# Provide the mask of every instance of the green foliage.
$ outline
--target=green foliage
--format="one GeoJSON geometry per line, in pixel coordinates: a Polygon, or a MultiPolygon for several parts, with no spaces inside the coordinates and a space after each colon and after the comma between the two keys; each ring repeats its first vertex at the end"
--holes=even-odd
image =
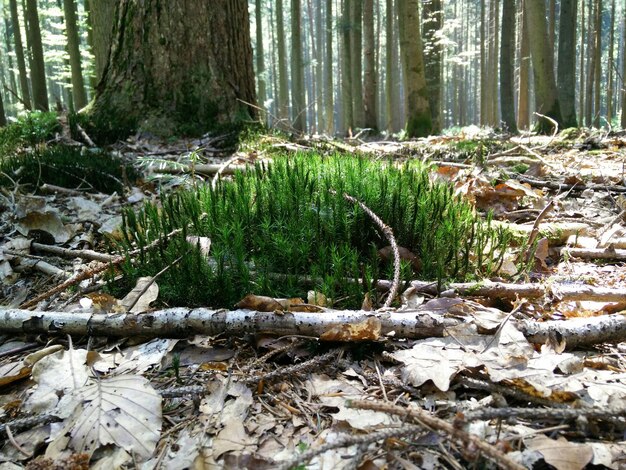
{"type": "Polygon", "coordinates": [[[499,263],[509,236],[477,218],[469,204],[455,196],[452,186],[431,182],[425,165],[414,161],[399,166],[393,163],[341,156],[323,157],[310,153],[276,158],[272,164],[258,165],[250,171],[237,173],[231,181],[221,180],[214,189],[206,187],[176,193],[164,198],[160,207],[148,203],[138,214],[129,210],[124,213],[122,249],[143,248],[155,239],[161,239],[158,248],[142,251],[132,264],[124,265],[126,290],[138,276],[153,275],[191,248],[190,253],[160,277],[162,299],[169,304],[231,306],[248,293],[281,297],[306,297],[307,290],[313,288],[334,300],[337,307],[359,308],[366,292],[376,299],[375,280],[392,278],[393,265],[380,262],[377,250],[389,244],[364,211],[342,198],[343,193],[349,194],[365,204],[393,229],[398,244],[414,252],[422,260],[422,271],[414,274],[408,264],[402,267],[402,279],[420,278],[437,280],[452,279],[460,280],[492,273],[499,263]],[[186,240],[188,233],[211,238],[210,260],[186,240]],[[165,238],[175,228],[184,228],[180,236],[165,238]]]}
{"type": "Polygon", "coordinates": [[[54,137],[55,132],[59,132],[61,128],[55,112],[45,112],[35,111],[22,116],[15,122],[3,128],[0,128],[0,157],[9,155],[18,151],[21,147],[28,146],[34,146],[54,137]]]}
{"type": "Polygon", "coordinates": [[[7,185],[13,185],[13,181],[29,186],[35,189],[44,183],[70,188],[91,188],[105,193],[120,192],[123,188],[123,179],[135,180],[138,175],[135,169],[131,166],[123,163],[120,159],[102,151],[92,152],[82,152],[78,148],[62,146],[54,146],[12,156],[0,161],[0,186],[7,185]]]}

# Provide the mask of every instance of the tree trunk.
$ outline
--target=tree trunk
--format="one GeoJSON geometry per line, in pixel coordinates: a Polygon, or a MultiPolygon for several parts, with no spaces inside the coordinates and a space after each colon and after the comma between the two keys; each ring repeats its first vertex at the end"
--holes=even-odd
{"type": "Polygon", "coordinates": [[[296,131],[303,132],[306,130],[306,106],[304,76],[303,53],[302,48],[303,44],[300,0],[291,0],[291,66],[292,96],[293,126],[296,131]]]}
{"type": "MultiPolygon", "coordinates": [[[[323,43],[324,37],[323,30],[322,7],[321,1],[314,4],[309,0],[310,9],[314,10],[315,24],[315,37],[313,38],[315,47],[315,73],[316,95],[315,103],[316,103],[318,127],[317,128],[319,133],[323,133],[326,129],[324,101],[323,74],[323,60],[324,54],[323,43]]],[[[313,16],[313,12],[310,14],[313,16]]]]}
{"type": "Polygon", "coordinates": [[[351,27],[350,15],[351,9],[351,1],[357,0],[343,0],[342,22],[341,26],[342,40],[342,67],[341,82],[343,113],[343,125],[348,134],[350,134],[354,125],[352,85],[351,72],[352,74],[351,39],[351,35],[350,31],[351,27]]]}
{"type": "Polygon", "coordinates": [[[31,77],[33,92],[34,109],[44,111],[48,111],[49,107],[46,82],[46,77],[43,50],[37,5],[37,0],[27,0],[26,6],[25,16],[28,26],[28,32],[30,39],[32,60],[31,69],[31,77]]]}
{"type": "Polygon", "coordinates": [[[21,31],[17,6],[17,0],[10,0],[10,4],[11,20],[14,38],[16,58],[19,74],[20,89],[22,94],[22,101],[25,108],[29,110],[32,109],[31,98],[29,86],[29,82],[25,63],[24,50],[21,35],[21,31]]]}
{"type": "Polygon", "coordinates": [[[276,26],[278,61],[279,99],[279,117],[283,120],[289,120],[289,91],[288,80],[287,59],[285,41],[285,35],[283,19],[284,12],[283,7],[283,0],[276,0],[276,26]]]}
{"type": "Polygon", "coordinates": [[[623,24],[622,28],[623,32],[622,45],[622,76],[621,99],[621,113],[620,124],[622,129],[626,129],[626,8],[623,12],[623,24]]]}
{"type": "Polygon", "coordinates": [[[266,85],[265,63],[264,58],[263,35],[263,28],[262,23],[263,19],[262,10],[262,0],[256,0],[255,5],[255,16],[256,38],[256,74],[258,86],[258,103],[260,108],[264,110],[264,114],[261,118],[263,122],[267,122],[265,110],[265,103],[267,98],[266,85]]]}
{"type": "Polygon", "coordinates": [[[487,112],[487,94],[488,90],[487,85],[488,85],[487,72],[487,61],[485,48],[486,40],[486,27],[485,0],[480,0],[480,86],[480,125],[484,126],[488,123],[487,112]]]}
{"type": "Polygon", "coordinates": [[[376,67],[375,44],[374,19],[374,4],[373,0],[364,0],[363,20],[365,43],[364,49],[365,61],[364,94],[365,118],[364,127],[377,130],[377,86],[376,67]]]}
{"type": "Polygon", "coordinates": [[[596,128],[600,128],[601,100],[601,81],[602,49],[602,16],[603,4],[602,0],[596,0],[595,46],[594,53],[594,64],[595,66],[593,71],[594,75],[594,117],[593,121],[596,128]]]}
{"type": "Polygon", "coordinates": [[[82,70],[80,51],[79,45],[80,45],[77,22],[76,7],[74,0],[64,0],[63,7],[65,18],[69,59],[71,71],[71,75],[72,93],[76,110],[80,110],[87,105],[87,99],[82,70]]]}
{"type": "Polygon", "coordinates": [[[364,124],[364,103],[363,99],[362,64],[362,6],[363,0],[352,0],[351,5],[351,40],[350,44],[351,48],[351,63],[352,69],[351,76],[352,82],[353,118],[355,127],[362,128],[364,124]]]}
{"type": "MultiPolygon", "coordinates": [[[[93,20],[91,4],[91,0],[84,0],[84,7],[86,19],[87,31],[87,43],[89,48],[93,54],[94,48],[93,20]]],[[[92,92],[97,85],[97,79],[95,74],[89,74],[89,83],[92,92]]]]}
{"type": "Polygon", "coordinates": [[[516,133],[517,129],[515,118],[514,99],[514,85],[513,81],[514,63],[515,16],[516,14],[515,4],[515,0],[503,0],[502,16],[501,37],[500,64],[500,96],[502,119],[509,132],[516,133]]]}
{"type": "Polygon", "coordinates": [[[611,126],[612,124],[612,120],[614,112],[613,102],[614,90],[614,45],[615,17],[616,11],[615,4],[615,0],[611,0],[611,9],[610,32],[609,40],[608,63],[608,75],[607,98],[607,120],[611,126]]]}
{"type": "Polygon", "coordinates": [[[405,75],[404,80],[407,123],[406,130],[408,137],[422,137],[432,134],[432,119],[431,115],[423,61],[423,54],[418,5],[419,0],[398,0],[399,10],[399,18],[404,18],[400,23],[400,46],[405,75]]]}
{"type": "Polygon", "coordinates": [[[441,132],[442,126],[440,108],[441,110],[441,95],[442,89],[441,80],[441,76],[443,56],[443,50],[438,40],[437,31],[441,30],[443,26],[443,6],[441,0],[427,0],[423,2],[424,12],[424,48],[425,72],[428,89],[429,103],[432,117],[433,133],[437,134],[441,132]]]}
{"type": "Polygon", "coordinates": [[[394,106],[395,98],[394,93],[396,89],[393,72],[394,68],[393,53],[395,44],[394,25],[394,15],[393,0],[386,0],[386,21],[385,28],[386,34],[385,57],[385,85],[386,107],[386,128],[389,133],[395,131],[394,124],[394,111],[397,112],[394,106]]]}
{"type": "Polygon", "coordinates": [[[576,52],[576,29],[577,7],[577,0],[561,0],[560,6],[558,68],[558,84],[559,96],[564,127],[577,127],[575,103],[576,76],[575,74],[576,52]]]}
{"type": "Polygon", "coordinates": [[[95,81],[97,85],[102,77],[111,47],[114,22],[116,17],[116,6],[117,0],[95,0],[90,3],[91,10],[93,37],[93,47],[92,51],[95,59],[95,81]]]}
{"type": "Polygon", "coordinates": [[[325,89],[324,96],[326,124],[326,130],[329,135],[333,135],[334,131],[334,116],[333,61],[333,29],[332,0],[326,0],[325,22],[326,36],[324,69],[325,73],[324,88],[325,89]]]}
{"type": "Polygon", "coordinates": [[[521,9],[520,46],[520,68],[519,77],[518,100],[518,106],[517,123],[518,129],[528,129],[530,124],[529,117],[529,105],[530,101],[529,96],[530,54],[530,49],[528,31],[528,17],[525,11],[525,4],[527,0],[520,0],[521,9]]]}
{"type": "MultiPolygon", "coordinates": [[[[538,106],[538,112],[554,120],[561,128],[562,120],[554,72],[554,60],[551,45],[548,41],[548,33],[545,12],[545,4],[543,0],[526,0],[526,6],[525,10],[528,15],[528,19],[531,55],[532,59],[536,99],[538,106]]],[[[537,131],[541,133],[551,133],[554,125],[546,119],[540,118],[537,123],[537,131]]]]}
{"type": "Polygon", "coordinates": [[[137,128],[160,135],[183,134],[196,134],[220,125],[257,116],[253,106],[256,101],[247,0],[213,0],[210,10],[202,0],[119,0],[109,56],[90,114],[95,129],[109,134],[100,136],[116,139],[137,128]]]}
{"type": "Polygon", "coordinates": [[[585,0],[581,0],[581,35],[579,51],[580,63],[578,74],[579,80],[579,118],[578,123],[582,126],[585,122],[585,99],[586,101],[585,92],[585,49],[587,30],[586,31],[585,12],[585,0]]]}
{"type": "Polygon", "coordinates": [[[585,124],[592,127],[593,111],[593,98],[595,71],[595,60],[596,56],[595,51],[595,13],[593,9],[593,0],[589,0],[588,8],[587,47],[586,85],[585,94],[585,124]]]}

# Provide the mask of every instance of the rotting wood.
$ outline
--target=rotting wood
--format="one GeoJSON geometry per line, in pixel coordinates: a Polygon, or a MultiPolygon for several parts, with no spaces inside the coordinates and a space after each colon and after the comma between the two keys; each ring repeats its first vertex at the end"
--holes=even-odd
{"type": "MultiPolygon", "coordinates": [[[[418,310],[395,312],[377,312],[338,310],[327,310],[323,312],[261,312],[249,310],[223,310],[174,308],[141,314],[108,314],[77,312],[38,312],[16,309],[0,309],[0,331],[7,333],[63,334],[126,337],[136,336],[181,338],[196,334],[214,335],[221,334],[233,336],[264,333],[282,336],[296,335],[318,337],[334,326],[361,323],[374,316],[381,324],[381,337],[388,336],[395,338],[419,339],[443,336],[445,329],[457,326],[471,320],[469,315],[465,321],[457,316],[446,317],[441,310],[432,310],[422,307],[418,310]]],[[[541,322],[530,320],[516,320],[515,325],[532,343],[541,344],[554,337],[564,340],[568,348],[611,342],[626,341],[626,315],[614,314],[597,317],[541,322]]]]}

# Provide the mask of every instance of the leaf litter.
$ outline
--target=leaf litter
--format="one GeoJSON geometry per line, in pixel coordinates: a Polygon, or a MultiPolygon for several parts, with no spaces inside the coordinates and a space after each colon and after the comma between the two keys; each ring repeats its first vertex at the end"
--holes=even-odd
{"type": "MultiPolygon", "coordinates": [[[[270,136],[268,149],[239,148],[235,166],[271,153],[271,148],[326,151],[336,145],[377,157],[430,158],[437,164],[433,177],[451,182],[478,210],[493,210],[497,219],[528,236],[541,209],[554,200],[556,208],[541,221],[533,266],[518,280],[549,286],[540,297],[485,295],[468,300],[468,291],[449,289],[439,299],[413,285],[403,290],[401,307],[374,313],[364,323],[332,325],[321,338],[257,331],[237,336],[200,334],[184,339],[150,339],[120,334],[106,338],[86,335],[74,345],[62,335],[47,337],[7,333],[0,348],[2,385],[0,462],[72,467],[88,461],[95,468],[288,468],[303,464],[310,468],[435,468],[479,465],[489,468],[529,468],[542,462],[558,469],[606,468],[617,469],[626,467],[626,338],[571,350],[556,329],[547,332],[545,341],[537,343],[522,323],[608,317],[624,311],[626,299],[605,301],[596,288],[623,290],[626,285],[621,250],[626,246],[620,193],[606,189],[624,188],[621,175],[625,138],[618,134],[596,138],[602,151],[591,153],[584,148],[588,135],[569,143],[557,137],[511,139],[507,150],[482,155],[483,162],[454,160],[453,145],[469,135],[416,142],[347,142],[307,139],[292,143],[270,136]],[[382,327],[380,314],[401,320],[421,308],[449,321],[440,334],[410,340],[382,327]],[[555,283],[596,293],[594,300],[561,298],[555,283]],[[521,164],[528,167],[524,174],[514,172],[521,164]]],[[[68,278],[95,265],[87,250],[106,253],[103,232],[115,236],[121,200],[131,203],[159,199],[153,182],[143,182],[119,196],[64,193],[33,199],[15,188],[1,216],[0,277],[5,307],[13,308],[60,281],[36,264],[51,263],[68,278]],[[61,254],[33,248],[38,241],[68,250],[61,254]]],[[[119,144],[117,151],[142,162],[163,190],[204,180],[202,172],[187,171],[199,155],[207,172],[230,157],[211,147],[214,137],[171,144],[139,139],[119,144]],[[177,171],[161,171],[173,164],[177,171]]],[[[141,280],[122,301],[103,293],[99,276],[83,279],[75,292],[63,291],[40,303],[37,309],[113,317],[129,309],[148,324],[159,317],[159,282],[156,276],[141,280]]],[[[311,290],[306,301],[248,296],[238,308],[274,315],[278,323],[288,321],[298,310],[333,316],[332,301],[311,290]]],[[[164,311],[170,323],[185,317],[185,311],[164,311]]],[[[495,138],[475,129],[472,139],[495,138]]],[[[197,240],[207,254],[211,246],[208,240],[197,240]]],[[[520,257],[520,247],[512,249],[511,258],[520,257]]],[[[502,271],[503,280],[514,273],[502,271]]]]}

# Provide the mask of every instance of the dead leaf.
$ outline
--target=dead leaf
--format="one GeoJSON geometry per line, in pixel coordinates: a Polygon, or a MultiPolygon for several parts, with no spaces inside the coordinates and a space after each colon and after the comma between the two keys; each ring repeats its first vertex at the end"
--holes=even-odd
{"type": "Polygon", "coordinates": [[[252,294],[248,294],[240,301],[235,305],[236,308],[245,309],[255,310],[261,312],[266,312],[283,311],[284,309],[280,302],[273,298],[265,296],[259,296],[252,294]]]}
{"type": "Polygon", "coordinates": [[[153,281],[154,277],[140,277],[137,281],[135,287],[122,299],[121,304],[126,311],[130,311],[132,313],[139,313],[148,311],[150,308],[150,304],[158,298],[159,292],[159,288],[157,283],[153,281]],[[128,308],[133,305],[131,309],[128,308]]]}
{"type": "Polygon", "coordinates": [[[546,463],[550,464],[558,470],[583,470],[593,457],[593,450],[590,445],[573,443],[568,442],[564,437],[560,437],[556,440],[549,439],[548,437],[541,436],[531,439],[525,440],[525,444],[529,450],[540,452],[543,456],[546,463]]]}

